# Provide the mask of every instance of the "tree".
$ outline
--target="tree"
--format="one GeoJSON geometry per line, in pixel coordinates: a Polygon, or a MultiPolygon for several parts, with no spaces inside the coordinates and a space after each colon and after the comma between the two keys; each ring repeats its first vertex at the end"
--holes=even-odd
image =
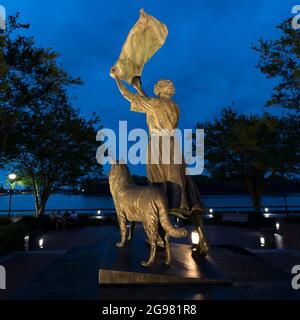
{"type": "Polygon", "coordinates": [[[102,167],[97,164],[96,159],[96,151],[97,147],[95,126],[99,121],[98,117],[94,115],[91,120],[84,119],[75,109],[68,105],[58,105],[52,107],[47,111],[31,114],[23,114],[23,116],[19,121],[20,127],[22,131],[18,133],[19,140],[16,145],[16,151],[13,158],[13,168],[16,172],[20,182],[26,186],[31,186],[34,192],[36,211],[37,216],[43,214],[47,202],[51,194],[56,190],[62,187],[73,187],[79,184],[82,177],[92,172],[97,172],[101,173],[102,167]]]}
{"type": "Polygon", "coordinates": [[[258,45],[253,45],[253,49],[260,53],[260,59],[257,67],[269,78],[280,79],[279,83],[273,90],[271,99],[267,102],[267,106],[277,106],[285,108],[297,110],[299,113],[300,107],[300,34],[299,30],[294,30],[291,25],[291,19],[287,19],[277,27],[281,30],[281,36],[276,40],[267,41],[262,39],[261,38],[258,45]]]}
{"type": "Polygon", "coordinates": [[[19,12],[17,14],[8,18],[7,28],[7,32],[0,37],[0,142],[0,162],[6,162],[5,157],[14,146],[16,139],[16,124],[20,115],[24,112],[33,112],[45,109],[50,105],[55,103],[57,94],[65,94],[66,89],[69,85],[81,83],[80,79],[71,77],[69,74],[57,65],[57,57],[60,55],[49,48],[43,48],[36,45],[32,37],[24,35],[30,26],[19,22],[19,12]]]}
{"type": "Polygon", "coordinates": [[[8,30],[1,41],[0,70],[0,144],[0,162],[5,159],[17,173],[21,183],[32,188],[34,192],[37,216],[43,214],[49,196],[58,188],[78,183],[78,179],[87,174],[92,170],[101,171],[101,167],[96,164],[96,126],[99,122],[99,118],[94,114],[90,120],[85,119],[71,106],[67,91],[70,85],[82,83],[80,79],[72,77],[57,63],[58,53],[49,48],[42,48],[36,45],[33,38],[20,34],[30,27],[18,22],[19,14],[9,17],[8,30]]]}
{"type": "Polygon", "coordinates": [[[205,152],[206,168],[213,176],[222,177],[229,179],[239,179],[244,181],[253,203],[254,213],[250,220],[258,227],[261,216],[260,212],[261,208],[261,198],[266,187],[273,177],[283,172],[288,173],[299,173],[299,149],[298,140],[294,138],[300,133],[299,118],[289,116],[280,118],[275,117],[265,113],[261,117],[257,115],[240,115],[235,111],[231,109],[224,109],[220,119],[215,119],[212,123],[208,122],[196,125],[200,128],[204,128],[205,132],[205,152]]]}

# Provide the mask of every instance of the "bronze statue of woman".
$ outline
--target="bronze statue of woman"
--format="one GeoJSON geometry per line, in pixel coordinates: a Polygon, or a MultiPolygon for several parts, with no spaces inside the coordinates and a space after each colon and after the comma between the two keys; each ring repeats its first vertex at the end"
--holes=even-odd
{"type": "MultiPolygon", "coordinates": [[[[171,158],[170,163],[166,164],[161,161],[162,148],[161,143],[159,147],[160,153],[159,163],[153,164],[150,158],[151,154],[151,139],[157,130],[171,131],[177,128],[179,117],[179,108],[172,98],[175,93],[175,87],[171,80],[161,80],[157,82],[154,88],[155,97],[148,97],[142,88],[141,82],[139,77],[135,77],[132,81],[132,85],[137,91],[137,93],[133,93],[127,89],[120,79],[116,68],[112,68],[111,75],[115,80],[121,93],[131,104],[131,111],[142,112],[146,114],[149,131],[148,156],[147,167],[147,177],[151,185],[162,188],[167,195],[170,211],[178,213],[185,216],[192,216],[194,223],[199,234],[199,252],[204,256],[208,251],[208,244],[203,231],[203,224],[202,217],[204,210],[204,206],[201,200],[200,194],[191,176],[186,175],[186,167],[184,159],[180,165],[171,158]]],[[[174,155],[175,144],[175,140],[171,138],[170,145],[170,153],[174,155]]]]}

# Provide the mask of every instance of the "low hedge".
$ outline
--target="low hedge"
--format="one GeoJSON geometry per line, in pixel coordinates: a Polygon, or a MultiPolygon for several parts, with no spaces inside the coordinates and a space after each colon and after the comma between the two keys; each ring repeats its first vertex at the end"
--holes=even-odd
{"type": "Polygon", "coordinates": [[[11,220],[6,216],[0,216],[0,226],[6,226],[10,224],[11,222],[11,220]]]}
{"type": "Polygon", "coordinates": [[[23,216],[21,220],[24,225],[28,228],[31,229],[35,229],[39,228],[39,225],[40,223],[38,218],[34,216],[23,216]]]}
{"type": "Polygon", "coordinates": [[[25,230],[23,224],[19,223],[14,223],[16,224],[10,224],[6,226],[0,226],[0,256],[3,255],[7,254],[14,251],[23,251],[24,249],[24,244],[25,230]]]}

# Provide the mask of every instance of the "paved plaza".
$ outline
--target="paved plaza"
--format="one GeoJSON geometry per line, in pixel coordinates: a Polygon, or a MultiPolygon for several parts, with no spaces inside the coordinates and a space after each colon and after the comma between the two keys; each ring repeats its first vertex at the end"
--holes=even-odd
{"type": "MultiPolygon", "coordinates": [[[[110,251],[115,250],[114,244],[120,235],[116,226],[105,226],[68,229],[64,231],[51,231],[44,236],[45,246],[43,250],[11,254],[0,259],[0,263],[7,268],[7,290],[0,293],[0,299],[136,299],[269,299],[300,299],[300,292],[292,289],[291,284],[291,270],[293,266],[300,263],[300,255],[299,251],[291,249],[273,250],[261,249],[259,239],[260,233],[251,229],[212,225],[206,227],[207,234],[211,247],[210,256],[222,271],[232,282],[231,286],[220,285],[160,286],[143,286],[143,296],[140,295],[140,290],[133,286],[107,287],[103,288],[98,286],[98,275],[99,269],[110,256],[110,251]]],[[[139,227],[133,242],[142,248],[147,256],[147,247],[143,230],[139,227]]],[[[175,242],[190,245],[190,238],[174,241],[175,242]]],[[[138,261],[133,260],[133,270],[138,261]]],[[[159,252],[160,256],[164,252],[159,252]]]]}

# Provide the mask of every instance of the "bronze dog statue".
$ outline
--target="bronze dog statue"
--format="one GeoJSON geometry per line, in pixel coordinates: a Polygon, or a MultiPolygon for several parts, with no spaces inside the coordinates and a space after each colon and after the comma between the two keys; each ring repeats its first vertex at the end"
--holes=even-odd
{"type": "MultiPolygon", "coordinates": [[[[177,228],[172,226],[168,217],[168,207],[166,197],[162,190],[152,187],[144,187],[135,185],[126,164],[112,164],[112,168],[109,174],[109,183],[117,214],[121,236],[121,241],[117,243],[117,247],[123,247],[126,241],[127,221],[134,222],[142,222],[151,247],[149,260],[141,262],[142,266],[147,267],[153,264],[156,255],[157,243],[159,232],[164,242],[166,252],[165,265],[171,265],[171,258],[169,240],[170,236],[178,238],[187,236],[187,230],[183,228],[177,228]]],[[[130,234],[129,241],[131,236],[130,234]]]]}

